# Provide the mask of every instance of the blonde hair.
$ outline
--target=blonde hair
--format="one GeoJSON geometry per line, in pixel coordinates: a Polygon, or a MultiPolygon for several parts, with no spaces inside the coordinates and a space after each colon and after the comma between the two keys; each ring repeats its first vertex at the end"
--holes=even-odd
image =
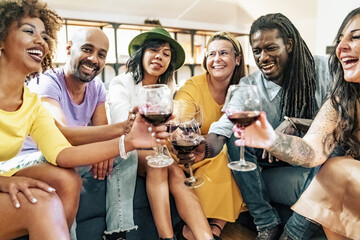
{"type": "MultiPolygon", "coordinates": [[[[233,84],[237,84],[240,80],[240,79],[246,75],[245,72],[245,67],[244,56],[242,48],[240,42],[236,39],[234,35],[229,32],[225,31],[220,31],[211,36],[207,43],[206,47],[207,49],[211,42],[215,41],[216,40],[226,40],[230,42],[233,46],[235,54],[235,56],[240,56],[240,61],[239,65],[235,66],[235,67],[231,81],[230,80],[229,86],[233,84]]],[[[207,71],[205,72],[209,73],[206,65],[207,60],[207,56],[205,54],[203,62],[203,68],[207,71]]]]}

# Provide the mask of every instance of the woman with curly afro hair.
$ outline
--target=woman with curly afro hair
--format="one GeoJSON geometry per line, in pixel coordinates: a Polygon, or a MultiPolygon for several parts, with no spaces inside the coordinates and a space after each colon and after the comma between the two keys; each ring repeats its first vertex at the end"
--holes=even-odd
{"type": "Polygon", "coordinates": [[[52,67],[52,57],[54,52],[56,40],[56,34],[61,25],[62,19],[44,3],[37,0],[6,0],[0,2],[0,140],[0,239],[12,239],[26,235],[31,239],[55,239],[59,240],[70,239],[69,228],[77,212],[81,185],[81,179],[73,168],[77,166],[89,165],[107,160],[138,148],[151,148],[159,144],[165,144],[168,137],[165,126],[152,126],[154,134],[148,131],[149,125],[138,114],[129,133],[124,137],[74,147],[69,143],[56,126],[55,122],[51,115],[42,105],[39,97],[35,94],[31,93],[24,83],[28,79],[52,67]],[[29,134],[45,157],[28,157],[18,154],[21,149],[25,139],[29,134]]]}

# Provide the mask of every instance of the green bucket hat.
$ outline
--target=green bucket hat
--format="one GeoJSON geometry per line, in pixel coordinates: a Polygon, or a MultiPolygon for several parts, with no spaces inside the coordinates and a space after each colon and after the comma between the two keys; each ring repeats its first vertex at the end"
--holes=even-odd
{"type": "Polygon", "coordinates": [[[175,40],[174,40],[168,32],[163,28],[159,27],[156,27],[149,31],[150,32],[145,32],[140,34],[133,38],[131,42],[129,43],[128,50],[130,56],[146,42],[150,40],[163,40],[169,43],[170,45],[174,50],[176,54],[175,65],[175,70],[179,69],[184,63],[185,59],[185,52],[181,45],[175,40]]]}

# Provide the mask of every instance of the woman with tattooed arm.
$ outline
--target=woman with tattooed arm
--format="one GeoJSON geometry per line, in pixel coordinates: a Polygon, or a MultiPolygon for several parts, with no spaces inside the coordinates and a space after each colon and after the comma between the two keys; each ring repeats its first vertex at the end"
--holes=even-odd
{"type": "MultiPolygon", "coordinates": [[[[295,165],[310,167],[322,165],[312,182],[302,195],[297,203],[292,207],[294,211],[322,225],[328,239],[359,239],[360,233],[360,160],[360,61],[360,7],[350,12],[343,21],[335,39],[335,49],[330,58],[330,70],[331,76],[335,81],[330,97],[320,110],[308,132],[302,139],[298,137],[276,133],[266,119],[266,114],[262,113],[256,123],[246,128],[245,133],[246,145],[251,147],[264,148],[277,158],[295,165]],[[343,156],[329,157],[335,147],[340,147],[344,152],[343,156]]],[[[235,133],[239,130],[234,127],[235,133]]]]}

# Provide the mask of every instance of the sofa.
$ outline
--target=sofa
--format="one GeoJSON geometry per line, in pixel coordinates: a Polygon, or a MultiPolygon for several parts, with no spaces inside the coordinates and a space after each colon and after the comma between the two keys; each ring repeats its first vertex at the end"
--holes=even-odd
{"type": "MultiPolygon", "coordinates": [[[[101,240],[103,232],[106,228],[106,214],[105,201],[106,181],[100,181],[89,176],[83,178],[83,186],[81,194],[79,211],[76,218],[77,222],[76,237],[72,236],[72,240],[101,240]]],[[[157,240],[158,236],[146,193],[146,183],[145,178],[138,176],[137,179],[134,197],[134,221],[138,228],[127,233],[127,240],[157,240]]],[[[256,231],[252,218],[248,212],[243,212],[236,221],[236,222],[256,231]]],[[[273,203],[279,212],[280,216],[284,223],[291,216],[292,212],[289,206],[273,203]]],[[[171,197],[170,202],[172,217],[172,222],[174,226],[180,219],[175,207],[174,199],[171,197]]],[[[323,232],[320,230],[312,239],[322,240],[326,239],[323,232]]]]}
{"type": "Polygon", "coordinates": [[[106,228],[106,203],[105,199],[106,193],[106,181],[102,181],[95,179],[92,176],[88,175],[82,178],[83,182],[80,198],[80,203],[78,211],[76,218],[76,229],[73,230],[76,232],[71,232],[71,240],[98,240],[102,239],[103,232],[106,228]]]}
{"type": "MultiPolygon", "coordinates": [[[[105,203],[106,181],[99,181],[90,176],[83,177],[83,185],[80,200],[80,204],[76,219],[76,228],[75,233],[72,233],[72,240],[101,240],[103,233],[106,228],[106,208],[105,203]]],[[[147,197],[146,191],[145,178],[138,176],[137,179],[134,197],[134,221],[138,228],[137,230],[130,231],[127,235],[127,240],[141,240],[158,239],[158,236],[147,197]]],[[[172,221],[174,225],[181,220],[177,213],[173,198],[171,198],[170,201],[172,216],[172,221]]]]}

